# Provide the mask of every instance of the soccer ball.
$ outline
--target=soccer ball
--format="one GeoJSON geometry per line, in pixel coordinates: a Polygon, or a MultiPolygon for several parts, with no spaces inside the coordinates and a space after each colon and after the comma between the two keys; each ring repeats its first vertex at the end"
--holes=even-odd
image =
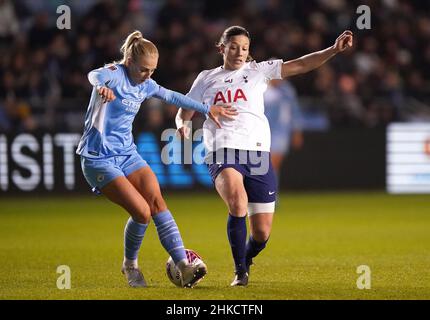
{"type": "MultiPolygon", "coordinates": [[[[175,267],[175,264],[171,256],[167,259],[166,266],[166,272],[169,279],[173,284],[179,287],[183,287],[181,285],[181,274],[179,270],[175,267]]],[[[190,249],[185,249],[186,255],[189,263],[197,263],[202,262],[202,258],[194,251],[190,249]]]]}

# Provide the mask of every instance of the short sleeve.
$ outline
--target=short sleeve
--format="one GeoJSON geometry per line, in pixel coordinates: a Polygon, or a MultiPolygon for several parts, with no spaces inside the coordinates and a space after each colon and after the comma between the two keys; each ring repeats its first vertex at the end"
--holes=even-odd
{"type": "Polygon", "coordinates": [[[281,70],[282,72],[282,65],[283,61],[282,59],[278,59],[276,60],[272,60],[264,61],[257,63],[256,62],[256,67],[259,72],[263,73],[265,77],[269,80],[276,79],[282,79],[281,70]]]}
{"type": "Polygon", "coordinates": [[[190,90],[186,95],[186,96],[200,102],[204,101],[203,100],[203,84],[204,72],[201,72],[197,77],[193,83],[193,84],[190,90]]]}

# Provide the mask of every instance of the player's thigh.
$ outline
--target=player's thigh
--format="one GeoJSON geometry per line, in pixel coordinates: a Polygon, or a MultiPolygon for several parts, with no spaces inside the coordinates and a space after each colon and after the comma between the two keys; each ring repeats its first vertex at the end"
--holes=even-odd
{"type": "Polygon", "coordinates": [[[122,176],[116,178],[103,187],[101,191],[109,200],[119,205],[125,209],[132,217],[136,222],[143,223],[149,223],[150,219],[150,209],[146,201],[135,187],[128,181],[126,177],[122,176]]]}
{"type": "Polygon", "coordinates": [[[254,239],[259,242],[265,242],[269,237],[271,232],[273,221],[274,213],[256,213],[249,216],[250,231],[254,239]]]}
{"type": "Polygon", "coordinates": [[[149,166],[145,166],[138,169],[134,171],[127,176],[128,181],[137,189],[140,194],[147,202],[150,208],[152,215],[156,214],[167,209],[167,206],[162,196],[158,180],[153,172],[149,166]]]}
{"type": "Polygon", "coordinates": [[[235,215],[242,216],[246,215],[247,209],[247,204],[248,200],[246,191],[244,186],[242,174],[233,168],[226,168],[220,172],[215,181],[215,186],[217,191],[229,208],[231,214],[235,215]]]}

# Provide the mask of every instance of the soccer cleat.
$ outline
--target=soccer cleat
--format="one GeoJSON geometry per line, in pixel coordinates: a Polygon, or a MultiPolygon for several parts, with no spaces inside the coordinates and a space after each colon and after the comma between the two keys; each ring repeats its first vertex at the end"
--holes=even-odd
{"type": "Polygon", "coordinates": [[[126,276],[129,286],[134,288],[147,287],[147,285],[143,275],[140,269],[136,267],[126,267],[122,266],[121,272],[126,276]]]}
{"type": "Polygon", "coordinates": [[[247,272],[243,272],[243,271],[241,272],[237,272],[235,273],[235,277],[232,283],[231,282],[231,286],[247,286],[248,282],[248,278],[249,276],[247,272]]]}
{"type": "Polygon", "coordinates": [[[196,259],[196,260],[188,264],[183,267],[183,270],[181,270],[181,285],[182,287],[193,288],[199,282],[200,282],[207,273],[207,267],[204,262],[199,259],[196,259]]]}

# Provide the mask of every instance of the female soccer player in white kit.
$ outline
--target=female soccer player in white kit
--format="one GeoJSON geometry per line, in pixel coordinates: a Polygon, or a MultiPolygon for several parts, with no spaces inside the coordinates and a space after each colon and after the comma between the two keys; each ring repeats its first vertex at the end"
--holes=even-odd
{"type": "Polygon", "coordinates": [[[160,241],[173,260],[181,275],[181,286],[192,287],[206,274],[206,267],[203,263],[197,264],[188,262],[184,246],[177,226],[161,194],[157,178],[147,163],[137,152],[132,133],[132,123],[143,101],[151,97],[162,99],[169,103],[205,113],[219,124],[220,117],[230,118],[237,113],[230,107],[204,105],[181,94],[162,87],[150,78],[157,66],[159,54],[155,45],[142,37],[138,30],[129,35],[121,49],[123,53],[123,60],[92,71],[88,74],[88,80],[94,86],[86,115],[84,131],[76,152],[81,156],[81,165],[85,178],[94,190],[100,192],[113,202],[123,207],[131,215],[124,230],[124,259],[122,269],[131,287],[145,287],[146,283],[137,262],[137,256],[146,230],[151,218],[156,226],[160,241]]]}
{"type": "MultiPolygon", "coordinates": [[[[247,30],[239,26],[232,26],[225,30],[218,44],[218,48],[223,57],[223,65],[214,69],[204,71],[199,74],[187,96],[207,104],[223,104],[230,103],[240,114],[231,122],[221,121],[222,128],[218,128],[211,119],[207,119],[203,126],[204,143],[207,153],[206,159],[216,190],[227,205],[229,212],[227,227],[227,232],[235,265],[235,277],[230,286],[244,286],[248,284],[249,269],[253,258],[265,247],[270,235],[277,192],[275,178],[270,159],[270,127],[264,113],[263,95],[270,79],[280,79],[307,72],[319,67],[338,53],[352,46],[353,36],[352,31],[345,31],[336,40],[334,45],[323,50],[306,55],[297,59],[288,61],[276,60],[256,62],[249,56],[250,36],[247,30]],[[245,218],[248,213],[250,224],[250,236],[246,242],[247,231],[245,218]]],[[[176,119],[176,125],[180,134],[187,137],[190,129],[185,121],[190,121],[195,111],[179,109],[176,119]]]]}

